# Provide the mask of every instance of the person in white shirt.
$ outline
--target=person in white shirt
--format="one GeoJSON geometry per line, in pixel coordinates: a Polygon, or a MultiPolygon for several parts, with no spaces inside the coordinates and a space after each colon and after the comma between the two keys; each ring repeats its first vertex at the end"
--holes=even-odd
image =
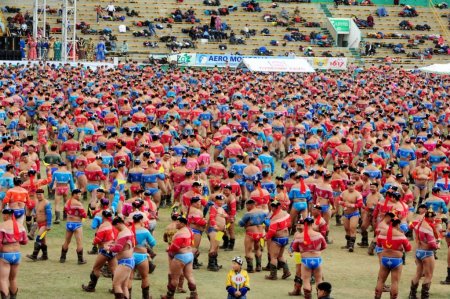
{"type": "Polygon", "coordinates": [[[106,7],[106,11],[107,11],[109,16],[113,17],[114,11],[115,13],[115,8],[113,4],[111,3],[106,7]]]}

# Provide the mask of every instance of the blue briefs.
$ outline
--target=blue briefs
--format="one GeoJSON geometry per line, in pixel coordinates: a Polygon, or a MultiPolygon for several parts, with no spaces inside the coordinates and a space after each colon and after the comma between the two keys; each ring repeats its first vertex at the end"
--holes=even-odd
{"type": "Polygon", "coordinates": [[[19,252],[3,252],[5,253],[0,253],[0,258],[11,265],[17,265],[20,263],[21,259],[21,253],[19,252]]]}
{"type": "Polygon", "coordinates": [[[135,266],[137,266],[142,263],[148,260],[148,255],[145,253],[138,253],[134,252],[133,255],[134,260],[135,264],[135,266]]]}
{"type": "Polygon", "coordinates": [[[98,189],[99,187],[99,185],[95,184],[87,184],[87,191],[90,192],[91,192],[98,189]]]}
{"type": "Polygon", "coordinates": [[[298,212],[300,212],[307,209],[308,206],[306,202],[294,202],[292,206],[292,208],[296,210],[298,212]]]}
{"type": "Polygon", "coordinates": [[[306,266],[309,269],[314,270],[319,267],[322,263],[322,258],[320,257],[307,257],[301,259],[302,264],[306,266]]]}
{"type": "Polygon", "coordinates": [[[360,217],[360,215],[359,211],[356,211],[350,214],[343,214],[343,216],[349,220],[350,219],[353,217],[360,217]]]}
{"type": "Polygon", "coordinates": [[[281,247],[282,247],[286,246],[289,242],[289,238],[287,237],[275,237],[271,239],[273,240],[272,241],[281,247]]]}
{"type": "Polygon", "coordinates": [[[409,166],[409,161],[399,161],[398,164],[400,168],[404,168],[408,166],[409,166]]]}
{"type": "Polygon", "coordinates": [[[203,232],[197,229],[193,228],[191,228],[191,232],[192,230],[193,234],[202,235],[203,232]]]}
{"type": "Polygon", "coordinates": [[[321,205],[322,210],[321,211],[322,214],[328,212],[330,207],[330,205],[321,205]]]}
{"type": "Polygon", "coordinates": [[[131,258],[125,258],[118,260],[118,264],[119,266],[122,265],[128,267],[133,270],[135,266],[135,260],[132,256],[131,258]]]}
{"type": "Polygon", "coordinates": [[[114,258],[115,254],[106,250],[107,249],[101,248],[99,250],[99,254],[103,255],[104,256],[110,260],[114,258]]]}
{"type": "Polygon", "coordinates": [[[402,258],[386,257],[382,256],[384,257],[381,257],[381,264],[386,268],[390,270],[392,270],[403,264],[403,260],[402,258]]]}
{"type": "Polygon", "coordinates": [[[23,208],[19,209],[13,209],[14,211],[14,215],[16,219],[21,218],[25,213],[25,209],[23,208]]]}
{"type": "Polygon", "coordinates": [[[189,253],[180,253],[175,255],[174,258],[180,261],[185,265],[186,265],[192,262],[194,258],[194,256],[192,252],[187,252],[189,253]]]}
{"type": "Polygon", "coordinates": [[[430,250],[425,250],[417,249],[415,254],[416,258],[420,260],[424,260],[426,258],[430,257],[434,257],[434,251],[430,250]]]}
{"type": "Polygon", "coordinates": [[[145,190],[151,193],[149,194],[152,196],[156,194],[159,190],[158,188],[146,188],[145,190]]]}
{"type": "Polygon", "coordinates": [[[379,253],[383,252],[383,248],[381,247],[376,246],[375,249],[376,254],[381,254],[379,253]]]}
{"type": "Polygon", "coordinates": [[[71,232],[75,232],[78,229],[82,227],[82,223],[80,222],[67,222],[66,225],[66,229],[71,232]]]}

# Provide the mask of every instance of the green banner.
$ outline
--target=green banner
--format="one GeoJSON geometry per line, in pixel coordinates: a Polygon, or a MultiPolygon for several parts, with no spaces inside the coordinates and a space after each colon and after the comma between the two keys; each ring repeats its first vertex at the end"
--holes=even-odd
{"type": "Polygon", "coordinates": [[[346,34],[350,33],[350,19],[331,18],[329,18],[331,24],[338,34],[346,34]]]}

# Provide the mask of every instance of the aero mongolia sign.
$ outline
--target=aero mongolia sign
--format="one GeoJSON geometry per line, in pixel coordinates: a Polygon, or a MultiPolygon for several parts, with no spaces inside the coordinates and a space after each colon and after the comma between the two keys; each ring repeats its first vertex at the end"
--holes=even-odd
{"type": "Polygon", "coordinates": [[[329,20],[331,24],[338,34],[346,34],[350,33],[350,19],[333,18],[329,18],[329,20]]]}

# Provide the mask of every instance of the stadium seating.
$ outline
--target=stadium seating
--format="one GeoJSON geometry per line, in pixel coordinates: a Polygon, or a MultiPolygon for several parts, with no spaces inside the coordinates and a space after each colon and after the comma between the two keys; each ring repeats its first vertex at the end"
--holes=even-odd
{"type": "MultiPolygon", "coordinates": [[[[343,55],[356,60],[370,63],[381,61],[387,56],[392,57],[399,64],[428,64],[441,61],[448,60],[448,55],[432,55],[432,59],[421,62],[420,59],[408,57],[413,52],[417,53],[426,48],[434,47],[433,40],[425,39],[419,43],[420,38],[414,41],[414,37],[421,35],[432,35],[438,36],[443,33],[442,27],[436,21],[437,16],[433,9],[428,7],[417,7],[419,17],[405,18],[397,15],[403,9],[398,6],[386,6],[389,16],[381,18],[376,15],[377,6],[340,6],[336,9],[333,4],[301,3],[278,3],[278,8],[272,8],[272,3],[266,2],[260,2],[262,12],[247,12],[240,6],[240,2],[226,0],[221,2],[220,7],[227,7],[238,6],[237,10],[221,18],[235,33],[237,37],[244,37],[240,32],[245,24],[249,24],[248,28],[256,30],[256,35],[244,40],[246,44],[231,44],[226,40],[204,43],[199,40],[195,41],[195,49],[183,49],[182,52],[217,53],[238,53],[250,55],[254,53],[254,49],[264,46],[273,52],[273,55],[284,55],[289,52],[293,52],[298,56],[303,56],[303,52],[307,47],[311,47],[316,56],[321,56],[326,51],[332,56],[343,55]],[[321,47],[317,45],[312,45],[307,41],[285,41],[283,37],[291,32],[287,27],[275,26],[269,22],[265,22],[263,18],[265,14],[273,14],[279,16],[282,8],[287,9],[292,19],[296,7],[300,12],[300,17],[307,22],[318,22],[322,27],[306,27],[304,23],[297,23],[287,26],[297,28],[299,33],[309,36],[312,31],[328,34],[323,27],[327,16],[338,17],[349,17],[356,16],[364,21],[371,12],[375,19],[375,27],[367,29],[361,29],[363,38],[361,49],[364,50],[364,43],[369,42],[380,45],[376,49],[376,55],[367,57],[361,56],[360,50],[334,47],[321,47]],[[427,24],[431,26],[431,31],[401,30],[399,24],[403,20],[410,20],[415,24],[427,24]],[[373,36],[379,32],[386,34],[409,35],[409,38],[400,39],[392,36],[381,39],[373,36]],[[405,54],[395,54],[389,44],[397,44],[402,42],[405,50],[405,54]],[[269,36],[264,36],[260,33],[266,27],[270,32],[269,36]],[[218,47],[224,43],[228,49],[222,50],[218,47]],[[271,45],[271,41],[278,41],[278,46],[271,45]]],[[[189,38],[188,34],[182,33],[183,29],[187,30],[193,26],[201,26],[210,23],[210,16],[204,13],[208,10],[217,9],[217,6],[205,6],[201,0],[185,0],[180,3],[173,0],[138,0],[127,2],[115,2],[114,5],[128,8],[137,12],[140,16],[126,17],[124,21],[111,21],[101,20],[96,22],[96,5],[107,6],[110,0],[78,0],[77,12],[78,22],[83,21],[90,25],[90,29],[98,31],[108,27],[117,38],[118,49],[123,40],[127,41],[132,58],[141,61],[147,59],[149,54],[155,53],[170,53],[170,49],[166,47],[165,43],[160,41],[159,37],[169,35],[175,36],[179,42],[189,38]],[[161,18],[166,18],[178,8],[184,13],[191,7],[195,10],[195,15],[200,21],[194,24],[184,22],[171,24],[172,28],[168,28],[167,24],[163,23],[163,29],[157,31],[158,37],[134,37],[132,32],[148,28],[135,26],[136,22],[161,18]],[[144,42],[158,43],[158,47],[152,48],[143,46],[144,42]],[[127,32],[119,33],[118,27],[122,24],[129,28],[127,32]]],[[[3,0],[2,5],[13,5],[20,8],[24,11],[32,12],[32,5],[31,1],[18,2],[10,0],[3,0]]],[[[47,20],[51,28],[56,28],[62,26],[57,22],[61,17],[57,14],[47,14],[47,20]]],[[[60,2],[55,0],[47,0],[47,4],[52,8],[60,9],[60,2]]],[[[99,35],[91,35],[79,33],[79,37],[98,39],[99,35]]],[[[6,13],[6,17],[15,15],[6,13]]],[[[442,18],[443,22],[447,23],[446,19],[442,18]]],[[[126,14],[122,10],[121,15],[126,14]]]]}

